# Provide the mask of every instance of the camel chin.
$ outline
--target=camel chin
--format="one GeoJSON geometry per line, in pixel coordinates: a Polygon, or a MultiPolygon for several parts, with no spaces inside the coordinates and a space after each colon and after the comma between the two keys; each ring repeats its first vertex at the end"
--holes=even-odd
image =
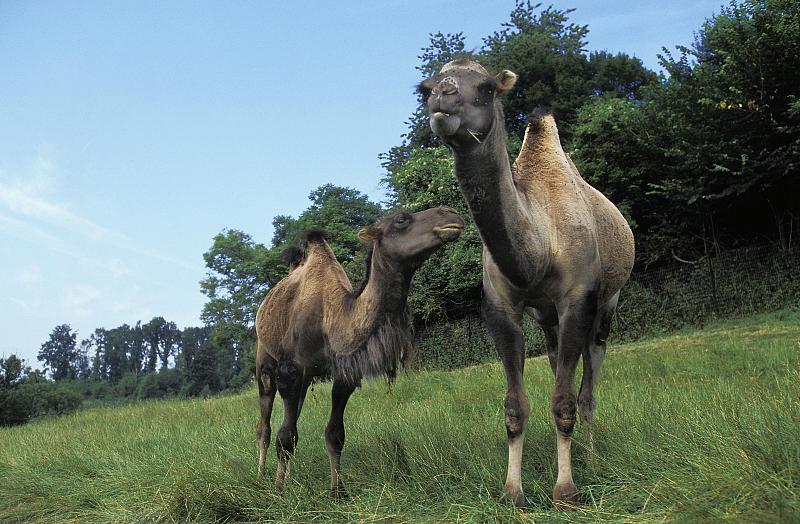
{"type": "Polygon", "coordinates": [[[457,132],[461,125],[461,118],[456,115],[452,115],[441,112],[435,112],[430,119],[430,127],[435,134],[442,137],[452,136],[457,132]]]}

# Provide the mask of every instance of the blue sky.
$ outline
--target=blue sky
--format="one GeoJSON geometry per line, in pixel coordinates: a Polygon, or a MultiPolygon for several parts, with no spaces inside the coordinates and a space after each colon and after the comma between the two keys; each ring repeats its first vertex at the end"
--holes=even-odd
{"type": "MultiPolygon", "coordinates": [[[[182,327],[197,325],[204,298],[198,284],[206,272],[201,255],[222,228],[242,229],[264,244],[271,239],[271,219],[278,214],[296,215],[308,206],[307,194],[326,182],[354,187],[376,200],[383,200],[379,154],[400,143],[406,120],[415,108],[418,54],[432,32],[464,32],[469,47],[480,47],[481,38],[499,29],[513,7],[513,1],[208,2],[184,1],[0,1],[0,357],[15,353],[37,367],[36,353],[56,324],[69,323],[84,339],[97,327],[111,328],[160,315],[182,327]]],[[[571,21],[589,25],[588,50],[627,51],[655,70],[661,46],[689,45],[704,19],[719,11],[721,1],[683,0],[664,2],[578,0],[552,3],[559,8],[576,8],[571,21]]]]}

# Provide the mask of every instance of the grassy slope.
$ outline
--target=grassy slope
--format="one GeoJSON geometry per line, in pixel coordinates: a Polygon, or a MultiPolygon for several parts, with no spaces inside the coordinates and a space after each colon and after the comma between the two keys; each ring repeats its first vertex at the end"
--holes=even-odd
{"type": "MultiPolygon", "coordinates": [[[[115,409],[86,409],[65,418],[38,421],[23,427],[0,430],[0,521],[200,521],[223,520],[411,522],[606,521],[632,522],[671,521],[800,521],[800,312],[785,312],[718,324],[696,331],[611,348],[598,390],[596,456],[588,456],[577,430],[574,476],[586,504],[576,512],[560,513],[551,510],[549,499],[555,472],[554,432],[547,406],[552,379],[545,359],[530,360],[525,374],[533,409],[528,427],[523,470],[528,506],[526,513],[514,511],[501,499],[506,457],[502,402],[504,385],[499,364],[484,365],[453,372],[424,372],[401,377],[390,390],[385,383],[370,383],[353,396],[346,415],[348,438],[342,463],[351,499],[336,503],[327,495],[328,467],[322,434],[329,407],[329,385],[317,385],[309,394],[300,423],[300,445],[289,486],[282,496],[275,493],[270,482],[256,482],[254,428],[257,415],[256,391],[216,399],[148,402],[115,409]]],[[[280,424],[280,407],[273,416],[273,428],[280,424]]],[[[274,472],[275,459],[272,446],[268,466],[274,472]]]]}

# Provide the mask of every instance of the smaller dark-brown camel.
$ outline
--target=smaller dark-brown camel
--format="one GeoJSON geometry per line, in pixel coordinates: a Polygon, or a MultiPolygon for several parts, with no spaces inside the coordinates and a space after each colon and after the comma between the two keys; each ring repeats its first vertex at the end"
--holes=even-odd
{"type": "Polygon", "coordinates": [[[278,464],[275,485],[282,490],[287,477],[289,462],[298,441],[297,422],[308,389],[313,380],[333,379],[331,415],[324,434],[331,470],[331,493],[338,497],[346,494],[340,475],[340,460],[345,438],[343,415],[348,400],[363,378],[384,375],[391,379],[412,351],[412,331],[407,301],[412,276],[425,260],[446,243],[457,238],[464,226],[464,220],[451,208],[439,207],[415,213],[397,213],[361,230],[358,237],[373,244],[366,261],[366,275],[360,286],[354,289],[327,242],[324,232],[316,230],[306,234],[304,251],[298,248],[287,250],[288,275],[270,290],[257,312],[256,329],[258,338],[255,373],[258,385],[261,416],[256,428],[259,452],[258,475],[263,476],[267,449],[271,435],[270,417],[276,392],[280,393],[284,407],[284,418],[276,437],[278,464]]]}

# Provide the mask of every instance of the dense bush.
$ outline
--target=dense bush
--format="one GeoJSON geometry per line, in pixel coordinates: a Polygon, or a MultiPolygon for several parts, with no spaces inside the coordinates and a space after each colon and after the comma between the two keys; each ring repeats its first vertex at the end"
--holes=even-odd
{"type": "MultiPolygon", "coordinates": [[[[619,307],[612,326],[610,342],[630,341],[666,333],[689,326],[701,327],[709,320],[777,310],[783,308],[800,308],[800,249],[787,250],[772,246],[734,250],[707,257],[692,263],[676,263],[654,270],[635,274],[622,290],[619,307]]],[[[496,358],[494,347],[476,311],[465,318],[418,327],[416,365],[425,368],[451,369],[475,364],[496,358]]],[[[537,324],[526,317],[524,327],[527,357],[542,354],[545,350],[543,335],[537,324]]]]}
{"type": "Polygon", "coordinates": [[[77,392],[69,384],[61,384],[44,380],[34,380],[21,383],[9,388],[0,388],[0,425],[10,425],[23,424],[36,417],[48,415],[60,415],[72,412],[80,406],[83,400],[81,394],[77,392]]]}
{"type": "Polygon", "coordinates": [[[139,384],[137,397],[141,399],[160,398],[175,396],[181,391],[182,385],[180,374],[176,369],[166,369],[157,373],[145,374],[139,384]]]}

